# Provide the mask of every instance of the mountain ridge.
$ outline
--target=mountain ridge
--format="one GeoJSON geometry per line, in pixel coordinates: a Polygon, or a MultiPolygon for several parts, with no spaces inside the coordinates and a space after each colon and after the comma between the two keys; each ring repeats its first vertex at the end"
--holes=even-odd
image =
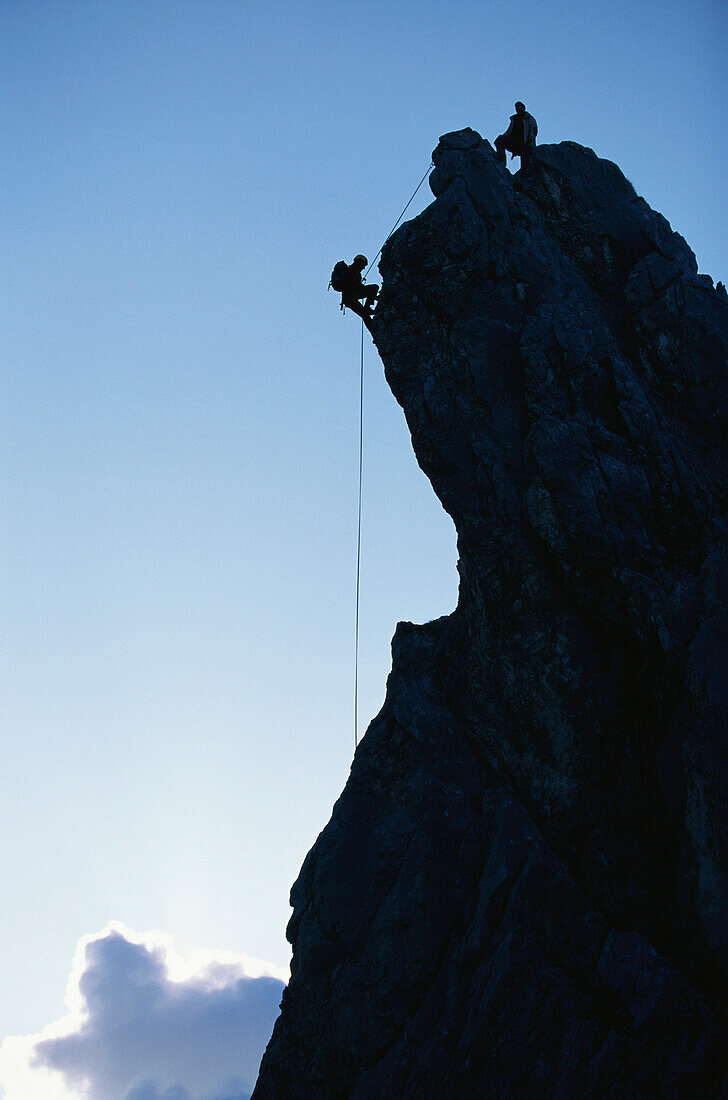
{"type": "Polygon", "coordinates": [[[379,263],[384,285],[371,329],[391,388],[406,415],[416,457],[458,530],[460,595],[454,613],[426,625],[398,624],[385,703],[358,748],[348,783],[291,891],[292,975],[253,1097],[288,1098],[714,1096],[726,1089],[725,980],[728,958],[725,717],[728,710],[726,496],[728,301],[698,269],[691,249],[612,164],[573,142],[538,147],[530,172],[511,176],[477,132],[465,129],[440,138],[430,179],[435,202],[391,237],[379,263]]]}

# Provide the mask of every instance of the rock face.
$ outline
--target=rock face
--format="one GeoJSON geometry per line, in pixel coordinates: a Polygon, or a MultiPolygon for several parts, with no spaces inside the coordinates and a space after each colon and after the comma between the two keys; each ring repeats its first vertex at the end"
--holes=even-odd
{"type": "Polygon", "coordinates": [[[423,626],[398,625],[386,701],[358,749],[349,781],[292,889],[293,974],[254,1094],[255,1100],[542,1098],[692,1098],[728,1096],[726,810],[728,783],[728,563],[727,540],[728,302],[697,269],[690,247],[635,192],[616,166],[573,142],[540,147],[528,177],[510,176],[478,134],[467,130],[441,138],[430,183],[437,201],[390,239],[382,258],[383,291],[372,329],[390,385],[406,416],[416,455],[458,530],[460,595],[454,614],[423,626]]]}

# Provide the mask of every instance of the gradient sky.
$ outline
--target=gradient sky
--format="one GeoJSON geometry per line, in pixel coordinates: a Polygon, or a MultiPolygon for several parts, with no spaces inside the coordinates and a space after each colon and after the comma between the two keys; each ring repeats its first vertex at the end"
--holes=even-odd
{"type": "MultiPolygon", "coordinates": [[[[692,244],[701,271],[728,281],[726,196],[728,6],[720,0],[609,0],[343,3],[246,0],[4,0],[0,8],[3,169],[0,175],[3,566],[3,795],[0,806],[4,900],[0,913],[0,1036],[38,1030],[63,1013],[62,997],[76,941],[112,921],[169,932],[183,951],[203,946],[246,953],[285,967],[289,887],[347,777],[352,751],[359,324],[326,289],[333,262],[362,250],[372,258],[424,171],[440,134],[469,125],[493,140],[521,98],[539,122],[539,141],[577,140],[619,164],[641,194],[692,244]]],[[[454,531],[412,455],[406,428],[367,336],[360,715],[364,727],[382,704],[396,620],[423,621],[452,610],[457,592],[454,531]]],[[[425,185],[411,212],[432,200],[425,185]]]]}

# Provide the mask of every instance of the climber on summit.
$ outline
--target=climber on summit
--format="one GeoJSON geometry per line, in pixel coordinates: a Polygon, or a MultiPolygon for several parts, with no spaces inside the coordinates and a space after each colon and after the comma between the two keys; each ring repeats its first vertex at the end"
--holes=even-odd
{"type": "Polygon", "coordinates": [[[517,155],[521,157],[521,169],[528,169],[533,151],[535,147],[535,141],[538,130],[535,118],[527,112],[524,104],[518,100],[515,104],[516,113],[510,117],[510,124],[506,132],[495,139],[495,147],[498,158],[502,164],[506,165],[506,150],[510,151],[513,158],[517,155]]]}
{"type": "Polygon", "coordinates": [[[378,285],[374,284],[364,285],[362,278],[362,273],[367,266],[368,260],[364,255],[358,254],[350,265],[341,260],[335,265],[331,278],[331,285],[335,290],[340,291],[342,296],[341,300],[342,308],[347,307],[361,317],[368,329],[373,315],[373,306],[379,291],[378,285]]]}

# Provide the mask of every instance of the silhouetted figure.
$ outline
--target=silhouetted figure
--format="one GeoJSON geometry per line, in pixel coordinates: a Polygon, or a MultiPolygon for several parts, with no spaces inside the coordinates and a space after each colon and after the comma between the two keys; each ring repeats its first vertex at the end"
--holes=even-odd
{"type": "Polygon", "coordinates": [[[379,289],[378,285],[374,284],[364,285],[361,275],[368,264],[367,258],[359,253],[354,259],[352,264],[348,265],[341,261],[337,263],[332,274],[331,284],[335,290],[340,290],[342,296],[341,300],[342,308],[348,308],[361,317],[368,328],[373,314],[373,305],[378,295],[379,289]]]}
{"type": "Polygon", "coordinates": [[[538,128],[535,118],[527,112],[523,103],[519,101],[515,103],[516,113],[511,116],[509,128],[506,132],[495,139],[495,148],[500,162],[506,165],[506,150],[521,157],[521,166],[523,170],[528,169],[535,145],[538,128]]]}

